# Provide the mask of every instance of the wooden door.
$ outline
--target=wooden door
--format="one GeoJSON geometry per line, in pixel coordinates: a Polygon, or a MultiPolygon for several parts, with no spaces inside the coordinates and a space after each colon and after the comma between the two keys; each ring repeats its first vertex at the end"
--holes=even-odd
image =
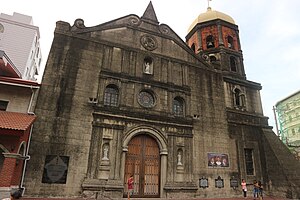
{"type": "Polygon", "coordinates": [[[125,171],[125,175],[124,179],[125,183],[124,196],[127,196],[127,181],[131,174],[134,176],[134,188],[133,197],[159,197],[160,185],[160,159],[159,148],[156,140],[151,137],[147,135],[138,135],[131,140],[128,145],[128,151],[126,156],[125,171]]]}

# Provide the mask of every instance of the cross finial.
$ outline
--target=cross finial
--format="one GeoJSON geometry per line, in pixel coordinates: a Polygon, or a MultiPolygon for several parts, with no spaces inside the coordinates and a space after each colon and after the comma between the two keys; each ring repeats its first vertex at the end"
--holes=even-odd
{"type": "Polygon", "coordinates": [[[208,2],[208,9],[210,7],[209,2],[213,0],[207,0],[208,2]]]}

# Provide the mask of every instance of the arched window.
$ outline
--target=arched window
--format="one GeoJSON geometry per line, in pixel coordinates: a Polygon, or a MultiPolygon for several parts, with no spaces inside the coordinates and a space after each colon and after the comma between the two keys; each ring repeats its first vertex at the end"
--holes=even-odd
{"type": "Polygon", "coordinates": [[[196,48],[194,42],[191,46],[191,49],[194,50],[192,51],[196,53],[196,48]]]}
{"type": "Polygon", "coordinates": [[[230,57],[230,70],[234,72],[237,72],[237,65],[236,58],[234,57],[230,57]]]}
{"type": "Polygon", "coordinates": [[[184,103],[183,99],[179,97],[175,97],[173,100],[173,112],[175,116],[184,116],[184,103]]]}
{"type": "Polygon", "coordinates": [[[212,35],[210,35],[206,37],[206,43],[207,49],[212,48],[214,48],[215,47],[214,40],[212,35]]]}
{"type": "Polygon", "coordinates": [[[1,143],[0,146],[0,173],[3,166],[5,158],[3,153],[8,153],[9,152],[1,143]]]}
{"type": "Polygon", "coordinates": [[[108,85],[105,90],[104,99],[104,105],[113,106],[118,106],[119,91],[117,87],[118,86],[112,85],[108,85]]]}
{"type": "Polygon", "coordinates": [[[240,89],[236,88],[234,90],[234,106],[238,108],[244,108],[245,106],[245,96],[241,91],[240,89]]]}
{"type": "Polygon", "coordinates": [[[228,48],[233,49],[234,49],[234,45],[233,38],[230,36],[227,37],[228,48]]]}
{"type": "Polygon", "coordinates": [[[26,143],[23,141],[20,145],[18,152],[20,155],[25,156],[26,156],[26,151],[25,153],[26,147],[26,143]]]}

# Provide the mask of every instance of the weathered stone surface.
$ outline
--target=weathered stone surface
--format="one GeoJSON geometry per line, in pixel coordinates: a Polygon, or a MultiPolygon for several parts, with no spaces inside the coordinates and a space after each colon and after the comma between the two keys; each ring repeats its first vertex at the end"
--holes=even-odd
{"type": "MultiPolygon", "coordinates": [[[[265,187],[270,186],[269,182],[273,180],[272,189],[268,188],[265,192],[272,192],[280,187],[281,195],[299,196],[299,177],[291,175],[293,169],[299,176],[299,163],[280,162],[284,157],[289,155],[280,142],[273,134],[263,114],[259,92],[261,88],[260,84],[246,80],[242,62],[239,73],[228,71],[228,53],[233,51],[224,47],[215,50],[221,52],[220,56],[224,61],[219,64],[207,62],[201,56],[196,54],[166,25],[159,25],[153,16],[148,14],[152,19],[145,19],[131,15],[94,27],[85,27],[83,21],[77,21],[73,27],[63,22],[57,23],[52,47],[49,56],[35,112],[39,117],[34,127],[30,152],[31,158],[26,175],[26,195],[31,196],[79,197],[94,196],[107,196],[113,198],[121,198],[126,191],[126,158],[133,138],[144,134],[154,138],[159,149],[159,189],[157,197],[168,198],[204,198],[241,196],[236,190],[230,187],[230,179],[246,179],[249,184],[255,179],[262,180],[265,187]],[[66,184],[42,183],[46,155],[64,156],[69,157],[66,184]],[[229,166],[224,167],[208,166],[209,155],[223,155],[228,157],[229,166]],[[251,149],[254,171],[253,175],[247,175],[244,149],[251,149]],[[113,105],[107,105],[106,89],[111,86],[118,92],[117,103],[113,105]],[[235,87],[244,92],[245,98],[242,106],[235,104],[234,91],[235,87]],[[182,102],[183,110],[180,116],[174,115],[174,101],[176,97],[182,102]],[[148,99],[144,101],[138,98],[141,91],[149,91],[153,96],[154,102],[148,99]],[[152,61],[152,74],[143,72],[144,62],[150,57],[152,61]],[[208,179],[208,188],[199,188],[199,181],[202,177],[208,179]],[[215,184],[218,177],[223,180],[224,187],[218,189],[215,184]],[[288,188],[290,181],[295,184],[292,188],[288,188]]],[[[243,56],[237,51],[236,56],[243,56]]]]}

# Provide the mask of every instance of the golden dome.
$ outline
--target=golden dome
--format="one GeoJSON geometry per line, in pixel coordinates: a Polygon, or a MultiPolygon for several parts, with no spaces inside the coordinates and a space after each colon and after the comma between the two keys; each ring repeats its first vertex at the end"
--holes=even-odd
{"type": "Polygon", "coordinates": [[[231,17],[228,15],[218,11],[212,10],[211,7],[208,7],[206,12],[205,13],[201,13],[194,21],[190,26],[188,30],[189,33],[192,30],[196,24],[217,19],[221,19],[222,20],[230,23],[235,24],[235,22],[232,17],[231,17]]]}

